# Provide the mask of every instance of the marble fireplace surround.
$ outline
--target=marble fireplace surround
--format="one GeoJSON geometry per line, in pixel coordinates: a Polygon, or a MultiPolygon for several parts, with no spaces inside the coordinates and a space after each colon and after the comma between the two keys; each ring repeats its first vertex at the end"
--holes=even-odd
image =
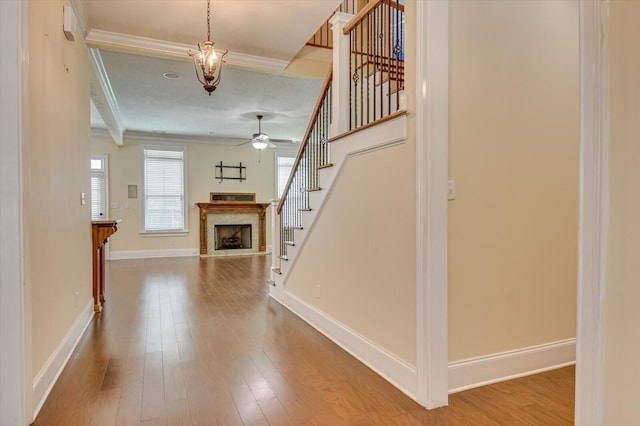
{"type": "Polygon", "coordinates": [[[200,255],[214,255],[247,254],[266,251],[266,210],[270,203],[255,203],[215,202],[213,203],[196,203],[200,210],[200,255]],[[213,240],[213,229],[216,224],[252,224],[252,249],[219,250],[215,250],[213,240]]]}

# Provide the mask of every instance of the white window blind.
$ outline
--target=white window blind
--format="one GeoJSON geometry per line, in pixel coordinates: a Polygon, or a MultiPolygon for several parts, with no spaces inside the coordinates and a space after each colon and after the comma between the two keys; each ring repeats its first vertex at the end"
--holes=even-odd
{"type": "Polygon", "coordinates": [[[92,173],[91,178],[91,216],[92,220],[97,220],[106,219],[103,208],[104,204],[103,190],[104,186],[104,176],[92,173]]]}
{"type": "Polygon", "coordinates": [[[290,156],[277,156],[276,168],[277,180],[277,198],[281,198],[286,185],[294,163],[296,157],[290,156]]]}
{"type": "Polygon", "coordinates": [[[93,156],[91,159],[91,174],[90,178],[91,190],[91,220],[102,220],[108,218],[107,211],[107,199],[106,188],[107,184],[106,173],[106,156],[93,156]]]}
{"type": "Polygon", "coordinates": [[[184,148],[151,148],[143,147],[144,165],[144,231],[185,231],[185,185],[184,148]]]}

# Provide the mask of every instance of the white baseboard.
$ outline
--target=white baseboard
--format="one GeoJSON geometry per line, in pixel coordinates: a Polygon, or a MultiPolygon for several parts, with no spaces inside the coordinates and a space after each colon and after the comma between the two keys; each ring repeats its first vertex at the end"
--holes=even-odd
{"type": "Polygon", "coordinates": [[[50,392],[67,363],[87,327],[90,323],[94,315],[93,306],[93,300],[92,298],[82,310],[80,314],[56,349],[51,355],[41,370],[35,378],[33,382],[33,404],[34,410],[33,417],[34,421],[38,414],[50,392]]]}
{"type": "Polygon", "coordinates": [[[144,250],[122,251],[110,251],[110,260],[133,259],[155,258],[166,257],[178,257],[199,256],[199,248],[189,248],[187,249],[176,249],[154,250],[144,250]]]}
{"type": "Polygon", "coordinates": [[[576,339],[574,338],[550,343],[456,362],[449,363],[449,394],[454,393],[490,384],[539,373],[575,364],[576,354],[576,339]]]}
{"type": "Polygon", "coordinates": [[[345,326],[301,299],[286,291],[274,290],[273,288],[270,296],[353,356],[359,360],[411,398],[415,400],[416,396],[416,370],[402,361],[378,347],[374,343],[345,326]]]}

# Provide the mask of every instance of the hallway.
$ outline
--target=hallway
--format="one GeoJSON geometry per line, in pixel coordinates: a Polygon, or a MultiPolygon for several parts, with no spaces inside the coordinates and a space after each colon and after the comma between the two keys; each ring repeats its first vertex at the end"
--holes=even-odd
{"type": "Polygon", "coordinates": [[[104,310],[90,325],[36,420],[35,425],[287,425],[291,424],[320,425],[360,424],[365,425],[443,424],[450,425],[569,425],[573,423],[574,367],[451,395],[449,407],[428,412],[269,297],[266,281],[270,264],[269,255],[216,258],[178,258],[111,261],[107,263],[107,302],[104,310]]]}

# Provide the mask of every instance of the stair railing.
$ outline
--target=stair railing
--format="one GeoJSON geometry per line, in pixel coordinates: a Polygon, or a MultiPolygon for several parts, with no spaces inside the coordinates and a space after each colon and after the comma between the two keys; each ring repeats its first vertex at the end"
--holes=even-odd
{"type": "Polygon", "coordinates": [[[320,189],[318,179],[318,170],[329,163],[329,148],[328,143],[331,118],[331,93],[332,73],[329,73],[311,117],[311,119],[294,163],[288,180],[277,208],[277,213],[280,219],[280,258],[286,260],[288,247],[294,244],[294,230],[302,227],[302,212],[309,209],[309,192],[320,189]]]}
{"type": "MultiPolygon", "coordinates": [[[[307,45],[331,49],[333,45],[333,40],[331,26],[328,18],[307,43],[307,45]]],[[[358,11],[358,4],[363,2],[361,0],[343,0],[343,1],[334,13],[339,12],[354,14],[358,11]]]]}
{"type": "Polygon", "coordinates": [[[344,35],[349,35],[349,75],[351,79],[349,95],[350,112],[349,117],[349,129],[354,129],[394,113],[400,109],[400,93],[404,85],[404,5],[391,0],[375,0],[368,3],[344,28],[344,35]]]}

